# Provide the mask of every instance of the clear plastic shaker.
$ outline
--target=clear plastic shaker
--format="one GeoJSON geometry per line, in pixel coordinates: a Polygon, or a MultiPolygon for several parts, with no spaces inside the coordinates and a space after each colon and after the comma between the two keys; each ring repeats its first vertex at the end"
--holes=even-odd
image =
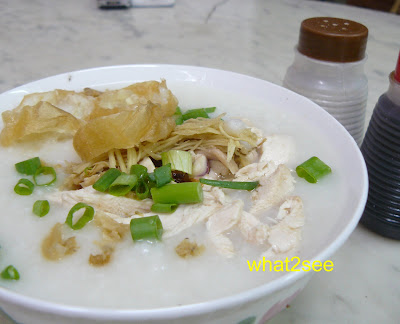
{"type": "Polygon", "coordinates": [[[288,68],[283,82],[283,86],[310,99],[322,107],[340,122],[346,128],[360,146],[363,136],[368,90],[368,82],[364,72],[365,55],[368,35],[368,30],[364,25],[350,20],[328,17],[316,17],[304,20],[301,25],[298,44],[295,50],[295,56],[293,64],[288,68]]]}

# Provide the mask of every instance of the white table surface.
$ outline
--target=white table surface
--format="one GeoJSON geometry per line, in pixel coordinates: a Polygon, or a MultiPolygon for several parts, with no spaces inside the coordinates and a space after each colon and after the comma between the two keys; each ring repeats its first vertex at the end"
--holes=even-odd
{"type": "MultiPolygon", "coordinates": [[[[369,28],[368,55],[365,71],[369,81],[369,93],[366,126],[378,97],[388,88],[388,75],[394,68],[400,47],[400,16],[391,14],[337,4],[315,1],[277,0],[177,0],[173,8],[137,8],[126,10],[98,10],[95,0],[2,0],[0,11],[0,93],[31,81],[56,74],[86,68],[110,65],[147,63],[159,63],[197,65],[234,71],[281,84],[286,70],[293,60],[293,49],[297,41],[300,24],[303,19],[316,16],[333,16],[355,20],[364,24],[369,28]]],[[[400,242],[380,237],[359,226],[332,259],[335,265],[334,271],[315,274],[310,283],[288,308],[271,320],[271,324],[292,323],[400,323],[400,242]]],[[[7,319],[0,314],[0,323],[8,323],[7,319]]]]}

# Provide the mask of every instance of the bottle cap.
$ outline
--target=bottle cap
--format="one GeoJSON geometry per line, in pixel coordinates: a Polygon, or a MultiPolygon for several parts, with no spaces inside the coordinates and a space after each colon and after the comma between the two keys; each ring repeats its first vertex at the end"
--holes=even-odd
{"type": "Polygon", "coordinates": [[[399,55],[398,59],[397,64],[394,75],[395,80],[400,83],[400,53],[399,51],[399,55]]]}
{"type": "Polygon", "coordinates": [[[314,17],[302,21],[300,31],[298,46],[298,51],[304,55],[319,60],[335,62],[353,62],[361,60],[365,57],[366,46],[368,35],[368,29],[360,23],[345,19],[328,17],[314,17]]]}

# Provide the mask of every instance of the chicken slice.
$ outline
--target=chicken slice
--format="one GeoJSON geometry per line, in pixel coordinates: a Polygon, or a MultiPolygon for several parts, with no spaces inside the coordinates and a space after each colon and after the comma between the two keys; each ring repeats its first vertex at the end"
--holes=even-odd
{"type": "Polygon", "coordinates": [[[264,243],[267,239],[269,234],[269,227],[267,224],[263,224],[258,218],[251,214],[243,210],[242,216],[238,225],[241,233],[245,240],[251,243],[260,245],[264,243]]]}
{"type": "Polygon", "coordinates": [[[276,205],[281,203],[285,198],[294,188],[294,179],[289,169],[281,163],[273,174],[267,177],[264,176],[260,178],[260,185],[251,195],[253,204],[250,210],[250,213],[254,214],[261,211],[266,210],[276,205]]]}
{"type": "Polygon", "coordinates": [[[169,215],[165,215],[159,214],[159,216],[163,225],[164,231],[163,237],[166,238],[174,236],[197,223],[204,222],[214,213],[221,209],[229,200],[221,189],[216,187],[206,186],[206,187],[203,193],[204,198],[202,204],[186,205],[180,205],[174,213],[169,215]]]}
{"type": "Polygon", "coordinates": [[[221,188],[208,185],[204,185],[202,186],[203,190],[203,205],[212,205],[216,203],[220,204],[221,206],[226,204],[230,202],[231,200],[223,191],[221,188]]]}
{"type": "Polygon", "coordinates": [[[207,229],[209,237],[211,241],[216,248],[217,252],[222,255],[228,257],[233,257],[235,252],[234,251],[234,247],[232,241],[223,234],[229,230],[237,224],[240,220],[243,208],[243,200],[236,200],[229,204],[224,206],[215,212],[213,214],[208,220],[206,224],[207,229]]]}
{"type": "Polygon", "coordinates": [[[261,177],[267,177],[274,173],[276,170],[278,166],[274,162],[270,161],[263,161],[265,162],[253,163],[252,163],[238,170],[238,171],[235,175],[235,181],[259,181],[261,177]]]}
{"type": "Polygon", "coordinates": [[[188,205],[183,205],[179,206],[177,210],[173,214],[165,215],[159,214],[160,219],[164,229],[163,238],[168,238],[174,236],[178,234],[197,223],[203,222],[207,220],[212,214],[221,207],[217,203],[208,206],[200,204],[188,205]]]}
{"type": "Polygon", "coordinates": [[[292,137],[288,135],[279,135],[275,134],[267,137],[266,141],[262,145],[261,149],[262,153],[260,160],[260,162],[266,162],[273,161],[276,165],[288,163],[294,154],[295,148],[294,141],[292,137]]]}
{"type": "Polygon", "coordinates": [[[97,209],[114,214],[126,217],[133,215],[135,212],[144,213],[149,212],[152,204],[153,203],[151,199],[137,200],[124,197],[117,197],[97,191],[90,186],[79,190],[61,191],[55,193],[49,196],[49,200],[62,204],[67,204],[72,205],[79,202],[83,202],[97,209]]]}
{"type": "Polygon", "coordinates": [[[293,249],[297,246],[301,239],[301,230],[304,223],[303,203],[299,196],[292,197],[289,197],[280,207],[277,218],[280,222],[278,224],[271,226],[269,234],[268,241],[271,245],[271,248],[274,253],[283,253],[293,249]]]}

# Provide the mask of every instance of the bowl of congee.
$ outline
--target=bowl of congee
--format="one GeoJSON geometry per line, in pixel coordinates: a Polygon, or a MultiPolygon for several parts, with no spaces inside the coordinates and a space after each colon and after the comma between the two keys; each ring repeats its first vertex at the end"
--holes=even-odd
{"type": "Polygon", "coordinates": [[[263,324],[293,301],[307,284],[315,272],[331,272],[335,266],[330,258],[349,236],[357,224],[366,202],[368,182],[364,160],[354,140],[336,120],[313,102],[288,90],[260,79],[225,71],[199,67],[171,65],[125,65],[82,70],[50,77],[21,86],[0,95],[2,119],[0,138],[1,183],[0,188],[0,309],[19,324],[110,323],[184,323],[263,324]]]}

